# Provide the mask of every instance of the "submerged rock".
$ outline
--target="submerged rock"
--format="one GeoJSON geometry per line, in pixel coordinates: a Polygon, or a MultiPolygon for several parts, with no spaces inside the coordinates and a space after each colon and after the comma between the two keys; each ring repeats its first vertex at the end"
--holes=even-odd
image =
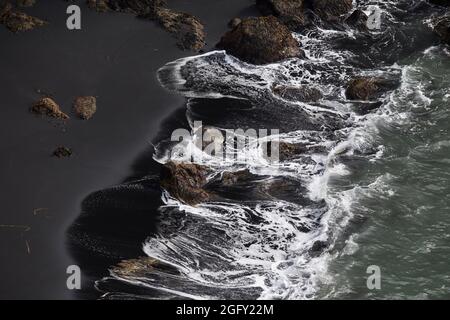
{"type": "Polygon", "coordinates": [[[351,80],[346,90],[346,95],[348,99],[353,100],[361,100],[365,101],[376,98],[381,94],[386,91],[390,89],[394,89],[397,85],[395,82],[385,79],[373,77],[362,77],[351,80]]]}
{"type": "Polygon", "coordinates": [[[171,161],[167,163],[162,167],[160,176],[161,182],[161,186],[170,193],[171,196],[190,205],[195,205],[208,200],[210,196],[203,188],[206,184],[209,171],[205,166],[191,163],[184,163],[171,161]]]}
{"type": "Polygon", "coordinates": [[[96,98],[92,96],[83,96],[75,98],[74,107],[75,112],[79,118],[86,120],[90,119],[95,113],[97,108],[96,103],[96,98]]]}
{"type": "Polygon", "coordinates": [[[36,114],[49,116],[49,117],[66,120],[69,119],[69,116],[63,112],[61,110],[58,104],[52,99],[48,97],[44,98],[43,98],[32,105],[30,111],[36,114]]]}
{"type": "Polygon", "coordinates": [[[306,152],[308,150],[307,149],[303,144],[280,142],[279,147],[279,159],[281,162],[291,160],[306,152]]]}
{"type": "Polygon", "coordinates": [[[0,3],[0,24],[2,24],[12,32],[21,32],[31,30],[35,28],[40,27],[46,24],[46,22],[38,18],[30,16],[13,8],[13,7],[10,3],[6,2],[7,3],[0,3]]]}
{"type": "Polygon", "coordinates": [[[269,17],[247,18],[234,28],[225,34],[217,45],[217,48],[226,50],[230,54],[246,62],[254,64],[266,64],[276,62],[290,58],[300,58],[304,57],[304,53],[296,39],[292,35],[289,29],[278,21],[274,16],[269,17]]]}
{"type": "Polygon", "coordinates": [[[58,147],[57,147],[53,153],[53,156],[60,158],[69,157],[73,154],[72,150],[66,147],[62,146],[58,147]]]}
{"type": "Polygon", "coordinates": [[[290,29],[296,31],[300,29],[305,26],[306,22],[306,17],[304,12],[305,6],[305,0],[256,0],[257,7],[262,14],[268,16],[272,15],[276,17],[284,24],[290,29]]]}
{"type": "Polygon", "coordinates": [[[367,27],[368,20],[368,16],[361,10],[358,9],[354,11],[353,12],[345,21],[346,24],[357,29],[361,31],[368,31],[368,25],[367,27]]]}
{"type": "Polygon", "coordinates": [[[450,16],[444,16],[436,19],[433,24],[434,24],[434,29],[433,27],[434,32],[438,35],[443,42],[450,45],[450,16]]]}
{"type": "Polygon", "coordinates": [[[128,260],[124,260],[120,262],[115,266],[110,269],[115,274],[122,277],[145,277],[149,273],[155,270],[161,270],[169,273],[176,274],[180,273],[175,268],[156,259],[149,257],[140,257],[142,258],[128,260]]]}
{"type": "Polygon", "coordinates": [[[353,0],[311,0],[311,5],[314,12],[321,18],[327,21],[336,22],[341,20],[341,16],[346,14],[350,12],[353,7],[353,0]]]}
{"type": "Polygon", "coordinates": [[[282,85],[276,85],[271,89],[275,95],[287,100],[295,102],[297,101],[302,102],[314,102],[319,100],[323,97],[322,92],[318,89],[308,86],[300,86],[298,87],[282,85]]]}

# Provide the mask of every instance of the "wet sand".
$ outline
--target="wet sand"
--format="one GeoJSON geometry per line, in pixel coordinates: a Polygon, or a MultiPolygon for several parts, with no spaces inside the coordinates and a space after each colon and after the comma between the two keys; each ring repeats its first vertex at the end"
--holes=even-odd
{"type": "MultiPolygon", "coordinates": [[[[0,41],[2,45],[0,52],[0,82],[3,119],[0,136],[2,148],[0,158],[2,206],[0,219],[0,299],[71,299],[75,296],[66,287],[66,267],[74,263],[66,247],[66,230],[79,215],[81,202],[90,193],[116,184],[135,173],[136,158],[150,146],[150,142],[160,128],[160,123],[183,105],[183,99],[162,89],[156,80],[156,70],[167,62],[193,53],[180,51],[171,36],[152,22],[140,20],[128,14],[99,14],[86,8],[83,1],[78,2],[82,8],[82,31],[68,31],[65,25],[67,3],[62,1],[42,0],[34,7],[23,11],[49,21],[49,26],[16,35],[0,25],[0,41]],[[64,112],[69,113],[71,120],[64,124],[37,117],[27,112],[30,105],[41,96],[36,91],[41,90],[54,96],[64,112]],[[97,95],[98,111],[90,121],[78,120],[71,111],[74,98],[80,95],[97,95]],[[52,151],[59,145],[70,147],[74,153],[71,158],[59,159],[51,157],[52,151]]],[[[173,0],[168,2],[171,8],[186,11],[199,17],[205,25],[209,50],[225,31],[230,18],[255,14],[251,1],[233,0],[173,0]]]]}

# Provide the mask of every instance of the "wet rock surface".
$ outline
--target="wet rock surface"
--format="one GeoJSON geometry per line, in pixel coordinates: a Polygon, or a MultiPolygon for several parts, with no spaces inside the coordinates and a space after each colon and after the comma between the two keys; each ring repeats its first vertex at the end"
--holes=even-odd
{"type": "Polygon", "coordinates": [[[262,14],[268,16],[272,15],[278,18],[282,23],[286,25],[289,29],[298,31],[300,29],[306,24],[307,19],[305,13],[305,9],[306,5],[304,0],[257,0],[256,3],[257,7],[262,14]]]}
{"type": "Polygon", "coordinates": [[[345,20],[345,23],[351,27],[358,29],[356,30],[364,31],[368,31],[368,27],[367,25],[368,21],[368,17],[363,11],[358,9],[358,10],[353,11],[351,15],[345,20]]]}
{"type": "Polygon", "coordinates": [[[177,45],[181,50],[187,50],[200,51],[205,45],[205,39],[206,35],[203,24],[197,18],[190,14],[182,12],[178,12],[166,7],[166,2],[162,0],[88,0],[88,6],[92,9],[102,12],[113,11],[124,12],[134,14],[140,17],[154,21],[171,34],[178,40],[177,45]]]}
{"type": "Polygon", "coordinates": [[[97,109],[96,98],[92,96],[80,96],[75,99],[74,106],[74,110],[77,116],[82,119],[87,120],[89,120],[95,113],[97,109]]]}
{"type": "Polygon", "coordinates": [[[390,80],[381,78],[371,77],[359,77],[361,78],[356,78],[350,81],[346,90],[346,95],[348,99],[353,100],[361,100],[365,101],[378,98],[385,92],[389,90],[395,89],[399,84],[394,81],[390,80]]]}
{"type": "Polygon", "coordinates": [[[28,15],[27,14],[17,10],[8,2],[0,3],[0,24],[2,24],[11,31],[16,33],[19,32],[29,31],[38,27],[45,26],[46,22],[38,18],[28,15]]]}
{"type": "Polygon", "coordinates": [[[61,110],[59,106],[52,98],[46,97],[41,99],[32,105],[30,111],[35,114],[48,116],[53,118],[65,120],[69,119],[69,116],[63,112],[61,110]]]}
{"type": "Polygon", "coordinates": [[[434,31],[439,37],[443,42],[450,45],[450,15],[446,15],[448,16],[443,16],[438,18],[434,20],[434,31]]]}
{"type": "Polygon", "coordinates": [[[161,186],[170,193],[170,195],[177,199],[190,205],[195,205],[208,200],[210,196],[203,188],[206,184],[209,171],[206,167],[191,163],[171,162],[166,163],[162,168],[160,176],[161,180],[161,186]]]}
{"type": "Polygon", "coordinates": [[[337,22],[341,20],[341,16],[349,13],[353,6],[353,0],[311,0],[311,6],[314,12],[321,18],[326,21],[337,22]]]}
{"type": "Polygon", "coordinates": [[[242,60],[254,64],[267,64],[295,57],[300,58],[304,57],[304,53],[299,44],[292,35],[289,29],[278,21],[274,16],[267,17],[249,18],[245,19],[233,29],[225,34],[217,45],[217,48],[226,50],[230,54],[237,57],[242,60]]]}

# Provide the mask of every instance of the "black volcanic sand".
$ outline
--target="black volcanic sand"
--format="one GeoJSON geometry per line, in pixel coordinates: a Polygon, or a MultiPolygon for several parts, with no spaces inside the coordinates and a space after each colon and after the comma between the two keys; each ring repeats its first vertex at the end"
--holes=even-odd
{"type": "MultiPolygon", "coordinates": [[[[102,261],[85,253],[67,249],[67,230],[79,216],[82,200],[94,192],[158,170],[157,166],[151,160],[151,142],[159,132],[168,130],[182,120],[184,113],[184,99],[162,89],[156,80],[156,71],[167,62],[192,54],[178,50],[172,37],[152,22],[141,20],[127,14],[112,13],[100,14],[87,9],[83,1],[77,1],[82,9],[82,31],[69,31],[66,27],[66,9],[69,4],[63,1],[42,0],[34,7],[23,10],[48,21],[50,25],[15,35],[0,25],[0,81],[3,122],[0,127],[2,151],[0,158],[2,206],[0,217],[0,298],[17,299],[65,299],[94,297],[89,287],[80,295],[66,289],[66,267],[72,264],[80,264],[86,283],[90,285],[95,276],[106,272],[104,266],[111,262],[110,257],[102,261]],[[30,105],[40,97],[39,90],[52,95],[62,108],[71,118],[66,124],[34,116],[28,112],[30,105]],[[98,111],[90,121],[78,120],[72,112],[72,104],[75,97],[81,95],[93,95],[97,97],[98,111]],[[51,156],[55,148],[61,144],[73,150],[73,157],[60,159],[51,156]],[[90,270],[82,269],[85,264],[90,270]]],[[[253,1],[231,0],[170,0],[169,7],[196,15],[205,23],[209,50],[226,30],[228,22],[232,17],[254,15],[253,1]]],[[[144,201],[142,221],[148,223],[149,235],[154,228],[158,195],[155,191],[148,203],[142,198],[127,198],[131,201],[144,201]]],[[[104,226],[108,229],[117,222],[112,211],[110,220],[106,213],[87,227],[94,231],[104,226]]],[[[120,232],[133,234],[135,241],[125,245],[130,251],[130,256],[140,251],[141,234],[134,235],[132,229],[122,228],[120,232]]],[[[157,184],[150,187],[156,191],[157,184]]]]}

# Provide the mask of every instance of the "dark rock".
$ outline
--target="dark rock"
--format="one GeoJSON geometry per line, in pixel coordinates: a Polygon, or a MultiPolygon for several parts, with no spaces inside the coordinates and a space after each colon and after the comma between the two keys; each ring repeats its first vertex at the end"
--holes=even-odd
{"type": "Polygon", "coordinates": [[[88,7],[96,10],[100,12],[111,11],[116,11],[121,12],[132,13],[138,15],[145,15],[150,13],[156,8],[164,6],[167,3],[163,0],[87,0],[88,7]]]}
{"type": "Polygon", "coordinates": [[[69,116],[65,114],[65,113],[61,111],[59,106],[53,99],[46,97],[47,98],[43,98],[37,102],[31,107],[30,111],[36,114],[42,115],[46,115],[53,118],[61,119],[65,120],[69,119],[69,116]]]}
{"type": "Polygon", "coordinates": [[[196,205],[207,200],[211,197],[203,188],[207,182],[207,175],[210,171],[205,167],[197,164],[176,162],[171,161],[165,164],[162,168],[160,177],[161,179],[161,186],[168,191],[171,196],[189,205],[196,205]]]}
{"type": "Polygon", "coordinates": [[[391,89],[394,89],[398,84],[392,81],[386,79],[371,77],[362,77],[351,80],[346,90],[346,95],[348,99],[353,100],[365,100],[365,101],[377,98],[384,92],[391,89]]]}
{"type": "Polygon", "coordinates": [[[433,21],[434,26],[433,30],[440,38],[445,43],[450,45],[450,16],[445,16],[437,18],[434,22],[433,21]]]}
{"type": "Polygon", "coordinates": [[[304,13],[305,7],[305,0],[256,0],[256,4],[258,9],[263,15],[268,16],[272,15],[278,18],[282,23],[286,25],[289,29],[297,31],[306,25],[306,17],[304,13]]]}
{"type": "Polygon", "coordinates": [[[36,0],[16,0],[16,4],[19,6],[24,7],[29,7],[33,6],[36,2],[36,0]]]}
{"type": "Polygon", "coordinates": [[[307,149],[304,145],[300,144],[281,142],[279,144],[279,159],[281,162],[291,160],[306,152],[308,150],[307,149]]]}
{"type": "Polygon", "coordinates": [[[230,28],[234,28],[238,26],[242,21],[243,20],[239,18],[235,18],[231,20],[228,24],[228,25],[230,28]]]}
{"type": "Polygon", "coordinates": [[[287,100],[295,102],[297,101],[302,102],[314,102],[319,100],[323,97],[322,92],[318,89],[308,86],[299,86],[299,87],[280,85],[276,85],[271,89],[275,95],[287,100]]]}
{"type": "Polygon", "coordinates": [[[143,278],[150,273],[156,270],[162,271],[171,274],[179,274],[177,269],[156,259],[149,257],[140,257],[142,258],[128,260],[124,260],[120,262],[115,266],[110,269],[112,273],[121,277],[131,277],[136,278],[141,277],[143,278]]]}
{"type": "Polygon", "coordinates": [[[175,11],[165,7],[166,3],[164,0],[88,0],[88,6],[92,9],[102,12],[111,11],[125,12],[135,14],[140,17],[148,19],[156,22],[160,25],[167,31],[173,34],[178,40],[177,45],[183,50],[189,50],[200,51],[205,45],[205,33],[203,24],[195,17],[189,14],[175,11]]]}
{"type": "Polygon", "coordinates": [[[280,61],[286,59],[295,57],[300,58],[304,58],[304,53],[299,44],[292,35],[289,29],[278,21],[274,16],[267,17],[249,18],[245,19],[237,26],[223,36],[217,47],[224,50],[242,60],[254,64],[266,64],[280,61]]]}
{"type": "Polygon", "coordinates": [[[311,0],[311,5],[314,12],[321,18],[325,21],[336,22],[341,20],[341,16],[347,14],[352,9],[353,5],[353,0],[311,0]]]}
{"type": "Polygon", "coordinates": [[[145,16],[158,23],[166,30],[174,35],[178,40],[177,44],[180,49],[187,50],[200,51],[205,45],[205,41],[206,35],[203,24],[195,17],[189,14],[181,12],[177,12],[167,8],[161,7],[156,7],[151,13],[145,16]]]}
{"type": "Polygon", "coordinates": [[[316,241],[311,248],[309,252],[309,254],[313,257],[317,257],[321,255],[329,246],[329,243],[328,243],[324,241],[316,241]]]}
{"type": "Polygon", "coordinates": [[[53,156],[60,158],[69,157],[73,154],[72,153],[71,149],[68,148],[63,146],[59,146],[61,147],[57,147],[53,153],[53,156]]]}
{"type": "Polygon", "coordinates": [[[2,24],[12,32],[21,32],[31,30],[35,28],[40,27],[46,24],[46,22],[42,20],[35,17],[30,16],[13,8],[10,3],[6,2],[7,3],[0,3],[0,24],[2,24]]]}
{"type": "Polygon", "coordinates": [[[362,10],[356,9],[345,21],[345,23],[350,26],[361,31],[368,31],[368,27],[367,25],[368,21],[368,17],[362,10]]]}
{"type": "Polygon", "coordinates": [[[83,96],[75,98],[74,107],[75,112],[79,118],[86,120],[89,120],[95,113],[97,108],[96,103],[96,98],[92,96],[83,96]]]}

